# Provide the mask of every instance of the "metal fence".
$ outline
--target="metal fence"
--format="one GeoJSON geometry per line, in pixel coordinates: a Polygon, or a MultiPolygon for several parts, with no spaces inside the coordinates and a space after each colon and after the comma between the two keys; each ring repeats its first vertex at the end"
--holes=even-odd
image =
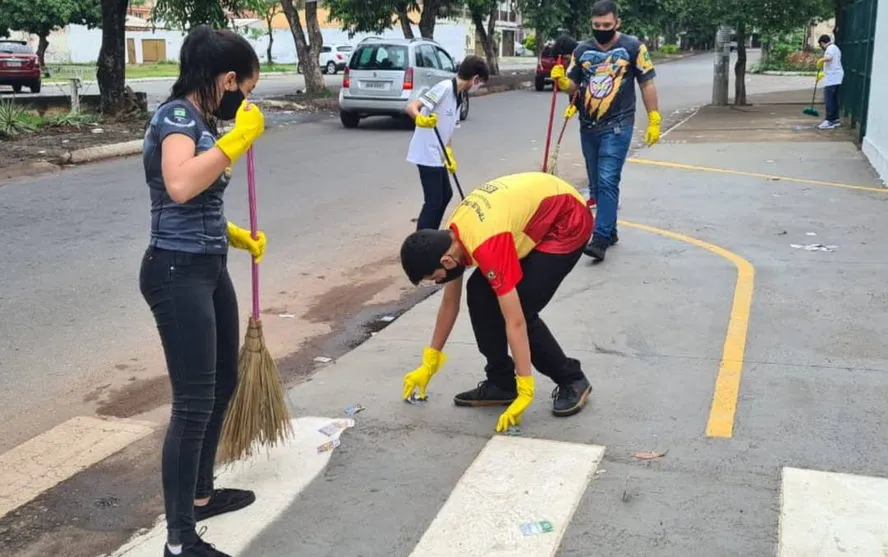
{"type": "Polygon", "coordinates": [[[878,0],[846,0],[837,12],[836,25],[836,43],[842,51],[842,60],[845,76],[840,92],[840,99],[843,115],[850,120],[851,127],[856,128],[860,141],[865,136],[871,79],[878,0]]]}

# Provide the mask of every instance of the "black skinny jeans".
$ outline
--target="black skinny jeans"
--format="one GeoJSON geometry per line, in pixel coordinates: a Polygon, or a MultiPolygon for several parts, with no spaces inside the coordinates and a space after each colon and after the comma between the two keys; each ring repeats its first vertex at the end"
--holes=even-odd
{"type": "MultiPolygon", "coordinates": [[[[552,379],[557,385],[566,386],[585,377],[578,360],[567,357],[550,331],[539,315],[552,298],[565,277],[571,272],[582,254],[582,247],[569,254],[551,254],[533,251],[520,262],[524,275],[516,287],[525,317],[532,363],[538,371],[552,379]]],[[[474,333],[479,350],[487,359],[485,369],[488,381],[500,388],[512,392],[516,391],[514,361],[509,355],[505,323],[497,297],[483,273],[477,268],[467,282],[467,303],[474,333]]]]}
{"type": "Polygon", "coordinates": [[[453,196],[453,192],[448,171],[443,167],[434,167],[418,165],[419,174],[424,194],[424,202],[417,223],[417,230],[426,229],[438,229],[445,215],[446,209],[453,196]]]}
{"type": "Polygon", "coordinates": [[[195,542],[194,500],[212,495],[214,463],[223,419],[238,380],[239,318],[236,294],[227,269],[227,255],[197,255],[148,247],[143,259],[140,274],[141,291],[154,316],[163,346],[172,389],[172,412],[163,447],[162,462],[162,478],[169,543],[173,545],[195,542]]]}

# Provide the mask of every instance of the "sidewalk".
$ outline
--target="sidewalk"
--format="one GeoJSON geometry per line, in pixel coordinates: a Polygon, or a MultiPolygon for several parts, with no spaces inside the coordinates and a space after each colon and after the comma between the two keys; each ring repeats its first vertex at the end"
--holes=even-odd
{"type": "MultiPolygon", "coordinates": [[[[248,485],[260,495],[254,507],[206,522],[208,538],[222,550],[249,557],[522,555],[597,556],[767,556],[791,557],[877,554],[887,544],[888,450],[881,435],[888,415],[888,354],[881,337],[888,324],[883,239],[888,233],[883,211],[888,195],[855,147],[836,131],[819,135],[792,129],[791,114],[768,104],[753,114],[706,109],[627,164],[623,180],[620,241],[596,267],[583,258],[542,316],[569,354],[580,359],[595,389],[587,407],[579,416],[561,420],[550,416],[550,381],[538,374],[536,400],[526,414],[520,438],[493,435],[499,409],[455,409],[450,398],[484,378],[465,309],[446,348],[450,360],[430,384],[430,402],[416,407],[400,401],[402,375],[417,365],[431,332],[441,294],[433,295],[290,394],[299,434],[291,446],[220,474],[219,487],[248,485]],[[317,430],[357,403],[365,407],[352,427],[332,435],[342,443],[329,451],[317,449],[332,438],[317,430]]],[[[565,140],[559,164],[565,178],[580,185],[583,175],[575,128],[565,140]]],[[[114,556],[156,556],[163,535],[162,526],[114,556]]]]}

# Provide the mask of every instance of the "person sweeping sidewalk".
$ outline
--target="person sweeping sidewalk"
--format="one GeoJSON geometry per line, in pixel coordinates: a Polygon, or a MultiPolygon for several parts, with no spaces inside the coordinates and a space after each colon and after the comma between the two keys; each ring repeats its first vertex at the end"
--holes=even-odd
{"type": "Polygon", "coordinates": [[[825,120],[817,127],[822,130],[834,129],[841,126],[840,116],[839,91],[844,78],[844,72],[842,62],[842,53],[838,46],[834,44],[830,36],[825,34],[818,38],[818,44],[824,51],[824,55],[817,62],[817,69],[823,74],[824,100],[826,112],[825,120]]]}
{"type": "Polygon", "coordinates": [[[238,304],[227,266],[229,246],[248,251],[257,262],[263,258],[266,236],[259,232],[255,241],[250,232],[231,223],[225,218],[223,196],[231,178],[231,167],[264,132],[264,117],[258,107],[244,100],[259,80],[259,59],[249,42],[232,31],[199,26],[190,31],[180,50],[180,73],[169,98],[157,109],[145,133],[143,163],[150,199],[150,242],[140,265],[140,291],[153,314],[162,343],[172,390],[172,412],[162,452],[162,482],[168,534],[163,556],[202,557],[229,557],[203,540],[196,530],[196,522],[252,504],[256,496],[249,490],[215,488],[213,471],[222,424],[238,379],[238,355],[240,340],[238,304]],[[233,130],[219,137],[216,122],[234,119],[233,130]]]}
{"type": "Polygon", "coordinates": [[[419,230],[406,237],[399,252],[404,272],[414,285],[426,280],[446,285],[430,343],[424,350],[421,365],[404,376],[403,399],[425,398],[430,381],[447,360],[443,351],[460,311],[465,268],[477,267],[466,284],[467,304],[477,345],[486,362],[486,377],[476,388],[456,395],[454,402],[458,407],[507,406],[494,428],[500,433],[520,424],[522,416],[534,398],[535,387],[532,366],[555,382],[553,414],[564,418],[581,412],[592,390],[578,360],[568,357],[539,315],[576,264],[592,232],[593,220],[584,200],[574,186],[550,173],[528,172],[495,178],[468,194],[449,219],[445,230],[419,230]]]}
{"type": "MultiPolygon", "coordinates": [[[[473,92],[489,79],[489,69],[485,60],[475,55],[469,55],[460,64],[455,78],[441,81],[407,106],[406,112],[414,120],[416,128],[408,148],[407,161],[417,166],[424,195],[424,202],[417,220],[417,229],[439,228],[453,193],[448,173],[456,173],[457,165],[452,148],[452,138],[459,123],[459,108],[463,92],[473,92]],[[436,132],[436,127],[446,150],[446,159],[441,150],[436,132]]],[[[429,60],[430,67],[436,66],[429,60]]]]}
{"type": "Polygon", "coordinates": [[[550,74],[560,89],[571,96],[577,91],[576,101],[581,127],[581,145],[586,167],[589,190],[585,197],[596,207],[595,232],[584,253],[599,262],[604,260],[607,249],[618,242],[617,221],[621,175],[631,144],[634,127],[636,99],[634,81],[638,81],[648,118],[648,126],[645,136],[646,144],[651,145],[659,141],[661,120],[658,104],[658,96],[654,80],[656,72],[645,45],[635,37],[619,33],[620,21],[616,4],[610,0],[599,0],[592,7],[593,40],[581,43],[576,49],[568,70],[562,65],[555,65],[550,74]]]}

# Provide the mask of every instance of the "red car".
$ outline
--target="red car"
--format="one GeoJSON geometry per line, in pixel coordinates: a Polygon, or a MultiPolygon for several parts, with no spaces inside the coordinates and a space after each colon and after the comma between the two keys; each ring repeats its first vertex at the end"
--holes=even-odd
{"type": "Polygon", "coordinates": [[[41,68],[38,57],[26,42],[6,39],[0,39],[0,86],[11,86],[15,93],[20,93],[23,87],[28,87],[32,93],[39,93],[41,89],[42,76],[41,68]]]}
{"type": "Polygon", "coordinates": [[[554,48],[554,43],[550,41],[546,43],[541,52],[538,61],[535,78],[535,87],[536,91],[543,91],[547,85],[553,84],[550,75],[551,71],[555,64],[557,59],[553,52],[554,48]]]}

